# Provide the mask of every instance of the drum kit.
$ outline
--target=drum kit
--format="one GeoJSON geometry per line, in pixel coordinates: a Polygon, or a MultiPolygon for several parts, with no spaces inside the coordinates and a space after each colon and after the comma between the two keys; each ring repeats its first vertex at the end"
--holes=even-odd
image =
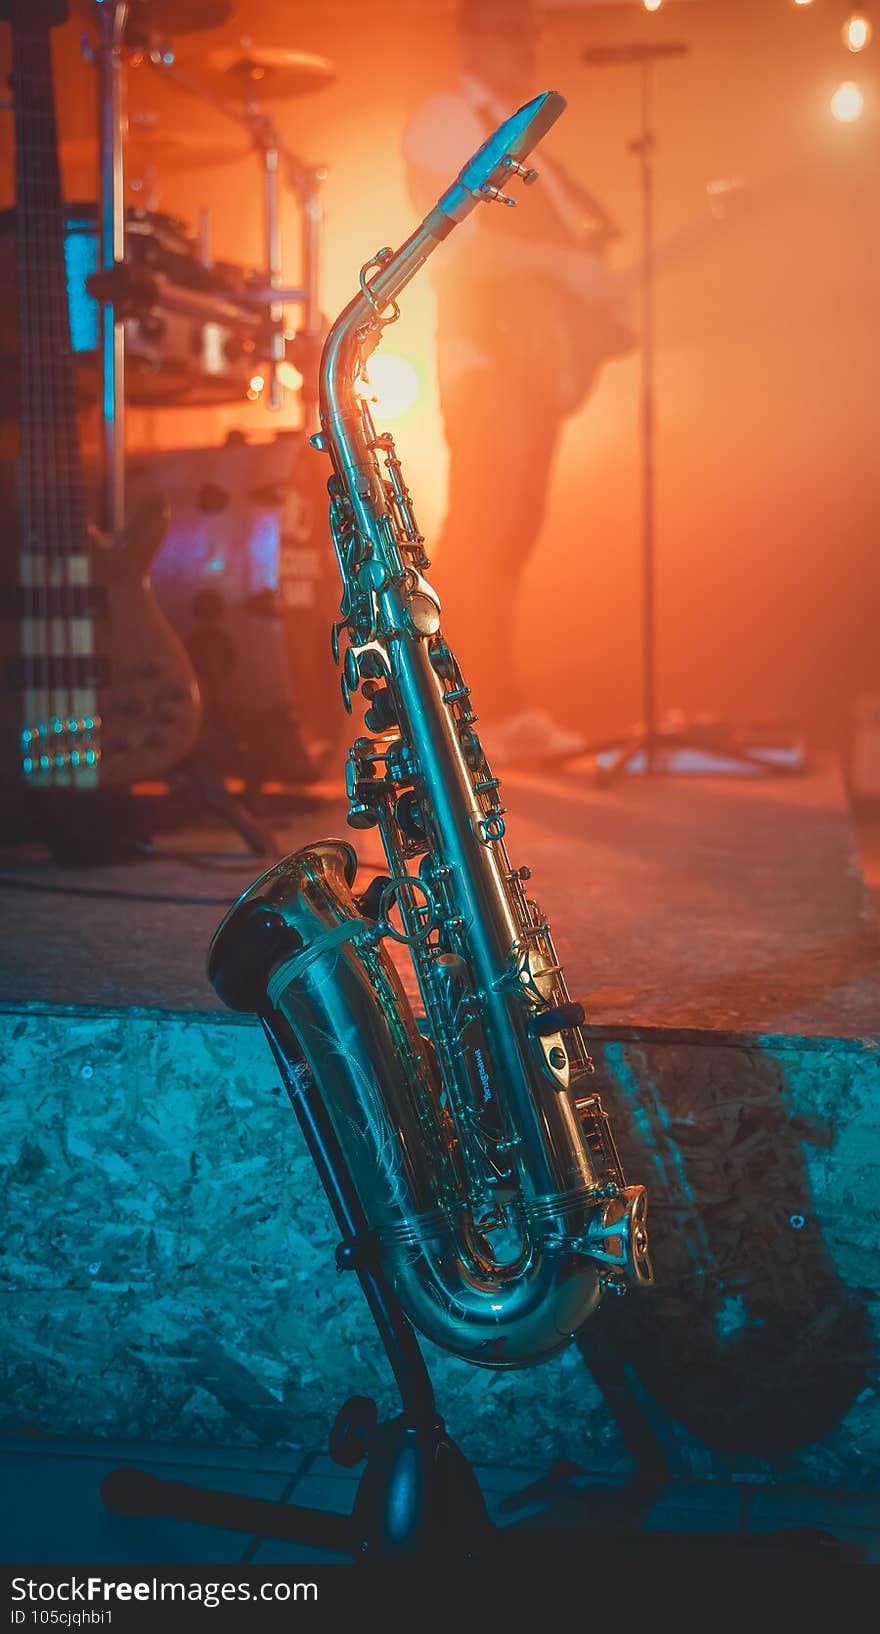
{"type": "Polygon", "coordinates": [[[74,349],[99,351],[103,429],[103,516],[109,531],[123,527],[125,512],[125,403],[188,404],[234,402],[245,398],[255,377],[266,384],[269,407],[282,407],[285,378],[301,380],[304,423],[314,417],[317,364],[322,335],[317,291],[322,220],[320,190],[326,171],[301,160],[283,141],[269,105],[324,88],[336,77],[329,60],[297,50],[254,50],[246,42],[202,51],[194,73],[185,56],[179,62],[176,38],[216,29],[233,15],[232,0],[77,0],[78,9],[91,15],[98,41],[84,48],[99,69],[99,199],[97,207],[73,210],[69,227],[70,255],[71,291],[71,321],[74,349]],[[221,162],[248,149],[258,157],[262,173],[263,258],[257,269],[213,260],[207,212],[203,211],[198,235],[175,218],[125,200],[125,171],[130,146],[137,148],[152,169],[221,162]],[[129,132],[126,107],[127,76],[131,64],[146,65],[185,94],[218,112],[237,131],[237,142],[216,148],[189,130],[179,143],[165,137],[156,142],[142,126],[129,132]],[[293,193],[300,215],[302,279],[295,287],[283,286],[280,217],[282,185],[293,193]],[[292,337],[286,331],[286,308],[297,306],[301,318],[292,337]]]}
{"type": "MultiPolygon", "coordinates": [[[[227,22],[235,8],[228,0],[75,0],[73,10],[91,22],[96,42],[85,51],[97,69],[99,116],[99,200],[67,206],[65,245],[71,338],[88,394],[101,407],[100,514],[107,533],[117,533],[143,485],[160,487],[171,505],[171,528],[152,575],[159,603],[188,646],[193,637],[193,614],[209,596],[234,664],[239,704],[221,714],[206,673],[199,673],[206,723],[200,750],[228,775],[249,744],[252,791],[264,776],[303,780],[320,774],[335,736],[325,703],[336,692],[318,685],[337,593],[331,549],[325,547],[326,495],[322,474],[302,451],[317,423],[317,377],[324,327],[318,297],[325,169],[305,162],[284,143],[272,111],[275,105],[321,90],[337,77],[328,59],[302,50],[253,49],[247,41],[177,54],[177,37],[201,35],[227,22]],[[155,182],[164,172],[233,162],[254,157],[261,171],[262,257],[254,268],[213,258],[209,211],[201,210],[198,230],[155,208],[155,182]],[[234,405],[260,396],[273,411],[285,406],[289,390],[297,393],[300,431],[283,431],[262,446],[236,433],[233,448],[183,448],[139,461],[126,456],[126,409],[234,405]],[[177,139],[126,115],[130,69],[154,74],[228,122],[229,139],[218,141],[191,127],[177,139]],[[299,214],[300,276],[293,286],[282,281],[281,205],[285,188],[299,214]],[[272,564],[267,562],[266,533],[277,534],[272,564]],[[129,203],[133,175],[144,196],[129,203]]],[[[71,168],[89,156],[84,152],[63,154],[71,168]]]]}

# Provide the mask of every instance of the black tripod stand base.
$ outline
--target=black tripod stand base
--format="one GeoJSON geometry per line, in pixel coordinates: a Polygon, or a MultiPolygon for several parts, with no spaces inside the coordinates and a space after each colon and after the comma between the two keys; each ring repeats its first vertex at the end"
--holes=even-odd
{"type": "Polygon", "coordinates": [[[624,774],[653,775],[694,775],[698,770],[707,775],[736,773],[755,776],[787,776],[803,773],[804,767],[801,751],[792,745],[763,748],[746,740],[741,730],[727,722],[635,732],[629,737],[591,745],[586,752],[594,757],[596,783],[608,785],[624,774]],[[695,757],[703,756],[707,765],[677,768],[672,762],[675,756],[688,753],[695,757]]]}
{"type": "MultiPolygon", "coordinates": [[[[350,1515],[341,1515],[160,1479],[136,1469],[120,1469],[107,1476],[101,1486],[102,1500],[114,1512],[128,1516],[173,1517],[263,1537],[306,1544],[364,1561],[415,1561],[438,1557],[463,1561],[478,1556],[494,1532],[474,1472],[439,1420],[429,1425],[408,1424],[401,1418],[374,1426],[368,1436],[367,1461],[350,1515]]],[[[365,1414],[347,1415],[362,1426],[365,1414]]]]}
{"type": "Polygon", "coordinates": [[[136,1468],[121,1468],[106,1476],[101,1486],[101,1497],[108,1508],[118,1514],[129,1517],[164,1517],[190,1521],[258,1536],[308,1544],[334,1553],[355,1554],[351,1518],[264,1499],[258,1499],[155,1477],[136,1468]]]}

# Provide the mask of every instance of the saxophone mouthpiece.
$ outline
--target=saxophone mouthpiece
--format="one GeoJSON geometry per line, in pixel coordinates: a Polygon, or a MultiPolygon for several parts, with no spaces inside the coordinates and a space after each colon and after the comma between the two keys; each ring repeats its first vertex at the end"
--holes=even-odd
{"type": "Polygon", "coordinates": [[[510,180],[512,175],[518,176],[526,186],[537,180],[538,172],[525,166],[522,162],[557,120],[567,105],[565,98],[555,91],[547,91],[525,104],[497,127],[461,170],[455,182],[442,196],[425,221],[430,231],[441,238],[481,201],[512,203],[499,184],[510,180]]]}

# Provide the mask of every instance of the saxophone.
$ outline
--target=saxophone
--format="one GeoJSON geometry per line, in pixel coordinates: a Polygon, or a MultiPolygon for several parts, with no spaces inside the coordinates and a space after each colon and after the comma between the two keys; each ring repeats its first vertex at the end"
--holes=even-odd
{"type": "Polygon", "coordinates": [[[398,316],[397,295],[454,228],[480,201],[514,202],[503,189],[517,176],[528,185],[537,175],[521,163],[566,106],[562,96],[546,91],[500,125],[399,250],[381,249],[361,270],[359,290],[327,334],[320,370],[320,430],[310,442],[331,457],[329,520],[344,592],[332,639],[346,711],[359,693],[368,705],[347,763],[348,825],[378,831],[389,870],[356,893],[357,853],[346,840],[326,838],[288,856],[263,874],[230,909],[210,944],[207,975],[226,1005],[260,1015],[292,1098],[303,1083],[317,1088],[386,1279],[410,1323],[430,1340],[469,1362],[493,1368],[529,1365],[563,1348],[597,1307],[604,1293],[651,1282],[644,1188],[626,1184],[606,1114],[591,1087],[592,1064],[580,1029],[585,1013],[569,996],[547,921],[525,888],[530,870],[510,865],[499,785],[482,751],[468,687],[441,627],[440,602],[424,571],[430,566],[392,438],[376,429],[360,382],[383,329],[398,316]],[[425,1015],[417,1020],[399,969],[415,978],[425,1015]]]}

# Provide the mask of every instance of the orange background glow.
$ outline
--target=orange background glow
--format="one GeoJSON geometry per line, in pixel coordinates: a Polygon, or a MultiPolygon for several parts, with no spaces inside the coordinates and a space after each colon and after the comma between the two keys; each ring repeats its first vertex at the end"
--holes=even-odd
{"type": "MultiPolygon", "coordinates": [[[[648,14],[641,5],[554,6],[546,12],[539,89],[558,88],[570,105],[547,143],[608,205],[625,230],[613,264],[632,268],[639,255],[639,175],[629,146],[639,124],[639,72],[634,68],[590,69],[579,58],[584,45],[652,38],[686,40],[689,55],[661,63],[656,76],[658,246],[694,226],[690,247],[663,263],[657,285],[657,686],[660,709],[796,718],[816,744],[842,740],[854,698],[880,689],[876,636],[880,558],[877,533],[876,374],[878,355],[878,45],[854,59],[841,38],[843,13],[827,5],[793,6],[786,0],[693,0],[648,14]],[[840,80],[856,77],[866,99],[863,117],[849,126],[834,122],[828,102],[840,80]],[[742,180],[722,221],[712,217],[708,185],[722,178],[742,180]]],[[[414,226],[399,151],[400,132],[415,104],[457,74],[453,7],[435,2],[302,4],[263,0],[214,33],[179,36],[176,51],[195,76],[207,44],[235,43],[246,29],[256,45],[297,47],[329,56],[337,71],[332,86],[273,107],[285,139],[302,157],[328,166],[321,304],[331,319],[354,291],[360,265],[383,244],[396,245],[414,226]]],[[[567,427],[540,547],[522,587],[519,618],[520,661],[534,676],[535,699],[594,737],[633,723],[640,705],[640,464],[637,354],[608,365],[593,399],[567,427]]],[[[148,202],[197,228],[200,207],[211,207],[215,258],[256,265],[261,255],[260,171],[233,128],[142,65],[129,72],[130,115],[156,115],[158,130],[193,150],[192,168],[168,168],[148,202]],[[204,166],[198,147],[213,136],[242,150],[226,165],[204,166]]],[[[412,284],[388,347],[408,358],[420,379],[420,397],[392,426],[428,545],[444,511],[446,460],[433,367],[433,294],[424,277],[412,284]]],[[[93,200],[97,181],[95,74],[80,56],[81,14],[54,37],[66,196],[93,200]]],[[[260,403],[131,413],[129,432],[133,451],[222,441],[230,426],[260,437],[298,423],[295,397],[279,416],[260,403]]],[[[284,199],[286,276],[295,283],[299,269],[296,207],[284,199]]],[[[4,114],[3,204],[13,201],[11,114],[4,114]]],[[[523,323],[529,322],[530,291],[522,288],[523,323]]]]}

